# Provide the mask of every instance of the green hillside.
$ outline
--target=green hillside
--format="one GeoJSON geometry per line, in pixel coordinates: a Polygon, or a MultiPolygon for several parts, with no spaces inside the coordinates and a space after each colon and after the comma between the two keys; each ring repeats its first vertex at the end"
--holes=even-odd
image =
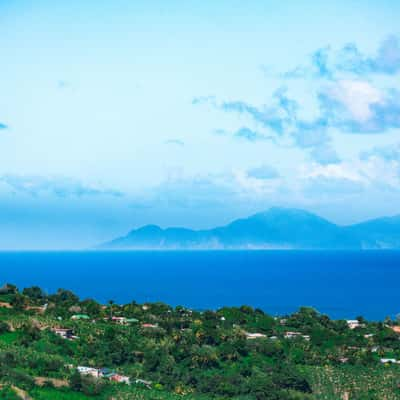
{"type": "Polygon", "coordinates": [[[310,308],[303,308],[291,315],[273,317],[249,306],[223,308],[216,311],[198,311],[180,307],[174,308],[162,303],[118,305],[111,301],[105,306],[89,299],[81,300],[72,292],[61,289],[49,296],[37,287],[20,290],[11,285],[2,288],[0,314],[0,399],[8,399],[65,400],[100,399],[104,400],[143,399],[192,399],[281,400],[400,399],[400,338],[397,325],[389,320],[382,322],[369,322],[360,317],[353,321],[332,320],[310,308]]]}

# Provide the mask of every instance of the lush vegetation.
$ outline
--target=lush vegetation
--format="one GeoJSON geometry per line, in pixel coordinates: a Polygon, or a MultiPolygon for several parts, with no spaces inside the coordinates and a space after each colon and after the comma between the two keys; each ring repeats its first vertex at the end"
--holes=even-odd
{"type": "Polygon", "coordinates": [[[82,300],[70,291],[61,289],[50,296],[37,287],[27,288],[21,291],[13,285],[5,285],[0,291],[0,399],[30,398],[39,400],[128,399],[235,399],[239,400],[376,399],[400,399],[400,365],[393,361],[400,359],[400,335],[393,330],[395,323],[388,319],[383,322],[369,322],[360,317],[351,330],[346,321],[332,320],[310,308],[302,308],[294,314],[277,318],[247,306],[202,312],[179,307],[174,308],[162,303],[116,305],[112,300],[104,306],[91,299],[82,300]],[[78,366],[97,368],[107,367],[115,373],[129,378],[130,384],[118,383],[103,377],[96,377],[77,371],[78,366]],[[70,337],[62,337],[56,328],[70,329],[70,337]],[[392,363],[382,363],[383,358],[391,359],[392,363]]]}

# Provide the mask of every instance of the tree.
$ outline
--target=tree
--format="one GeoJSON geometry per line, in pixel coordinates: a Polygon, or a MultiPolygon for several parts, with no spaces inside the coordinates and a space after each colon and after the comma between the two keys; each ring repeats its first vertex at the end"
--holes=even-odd
{"type": "Polygon", "coordinates": [[[33,342],[38,340],[41,336],[41,333],[40,328],[31,322],[28,322],[23,325],[22,329],[23,335],[19,338],[19,343],[24,346],[30,346],[33,342]]]}
{"type": "Polygon", "coordinates": [[[18,293],[18,289],[15,285],[8,283],[7,283],[1,287],[0,288],[0,294],[14,294],[18,293]]]}
{"type": "Polygon", "coordinates": [[[82,385],[81,390],[85,395],[92,396],[96,396],[102,393],[103,390],[105,385],[104,384],[100,379],[97,379],[91,376],[82,376],[81,379],[81,383],[82,385]]]}
{"type": "Polygon", "coordinates": [[[311,388],[307,380],[294,368],[289,365],[281,365],[279,368],[274,369],[273,374],[273,380],[274,384],[281,388],[287,389],[291,389],[307,393],[311,393],[311,388]]]}
{"type": "Polygon", "coordinates": [[[276,389],[271,379],[271,376],[264,373],[259,372],[252,376],[250,380],[250,388],[251,392],[257,400],[279,400],[278,394],[276,389]]]}
{"type": "Polygon", "coordinates": [[[81,391],[82,387],[82,379],[80,374],[76,369],[75,371],[71,376],[69,380],[70,386],[72,390],[77,391],[81,391]]]}
{"type": "Polygon", "coordinates": [[[5,322],[4,321],[0,321],[0,334],[2,334],[8,332],[10,329],[9,325],[5,322]]]}
{"type": "Polygon", "coordinates": [[[84,309],[87,314],[93,317],[97,317],[100,315],[101,311],[101,306],[95,301],[91,299],[87,299],[81,303],[82,308],[84,309]]]}
{"type": "Polygon", "coordinates": [[[114,318],[113,317],[113,306],[115,302],[113,301],[115,300],[110,300],[108,301],[110,312],[110,319],[114,318]]]}
{"type": "Polygon", "coordinates": [[[24,296],[18,293],[17,293],[11,303],[14,308],[14,309],[19,311],[24,310],[27,305],[28,305],[28,299],[24,296]]]}
{"type": "Polygon", "coordinates": [[[56,294],[52,296],[52,297],[56,303],[66,303],[70,305],[74,304],[79,302],[79,297],[75,295],[72,291],[63,289],[59,288],[61,289],[58,289],[56,294]]]}
{"type": "Polygon", "coordinates": [[[35,301],[37,301],[42,300],[46,298],[46,294],[44,293],[40,287],[36,286],[31,286],[33,287],[24,288],[22,294],[26,296],[35,301]]]}

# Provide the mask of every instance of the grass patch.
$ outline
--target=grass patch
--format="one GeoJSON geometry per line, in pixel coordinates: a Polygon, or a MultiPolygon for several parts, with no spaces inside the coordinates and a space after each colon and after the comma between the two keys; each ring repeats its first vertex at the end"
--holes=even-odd
{"type": "Polygon", "coordinates": [[[400,391],[398,387],[400,380],[400,368],[396,366],[378,366],[373,368],[360,366],[350,366],[337,367],[328,366],[322,367],[304,367],[306,373],[309,377],[312,387],[315,400],[336,400],[346,398],[346,393],[349,399],[370,400],[396,400],[400,399],[400,391]]]}
{"type": "Polygon", "coordinates": [[[20,398],[11,387],[7,386],[6,387],[0,388],[0,399],[7,400],[20,400],[20,398]]]}
{"type": "Polygon", "coordinates": [[[193,400],[211,400],[211,397],[199,394],[194,394],[180,395],[165,391],[161,390],[140,388],[134,385],[130,386],[124,385],[113,385],[106,390],[104,394],[106,399],[125,400],[193,400]]]}
{"type": "Polygon", "coordinates": [[[35,388],[29,393],[31,397],[37,400],[87,400],[91,398],[83,394],[64,389],[65,390],[59,390],[51,388],[35,388]]]}
{"type": "Polygon", "coordinates": [[[96,399],[135,400],[209,400],[209,397],[192,395],[183,396],[161,391],[135,388],[134,386],[113,385],[100,395],[89,397],[83,394],[66,389],[44,388],[36,388],[29,392],[30,396],[36,400],[83,400],[96,399]]]}
{"type": "Polygon", "coordinates": [[[14,313],[14,310],[12,309],[7,308],[3,307],[0,307],[0,319],[5,319],[14,313]]]}
{"type": "Polygon", "coordinates": [[[9,303],[13,301],[15,298],[15,294],[1,294],[0,297],[0,302],[5,302],[9,303]]]}
{"type": "Polygon", "coordinates": [[[19,337],[21,335],[17,332],[7,332],[5,333],[0,335],[0,342],[2,342],[6,344],[13,344],[19,337]]]}

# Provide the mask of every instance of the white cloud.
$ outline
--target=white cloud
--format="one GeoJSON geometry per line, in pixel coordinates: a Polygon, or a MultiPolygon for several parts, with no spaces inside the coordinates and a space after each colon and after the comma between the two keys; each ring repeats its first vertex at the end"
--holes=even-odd
{"type": "Polygon", "coordinates": [[[376,156],[372,156],[364,159],[346,161],[339,164],[332,164],[326,165],[316,164],[312,164],[302,167],[300,174],[300,179],[307,180],[319,179],[337,181],[344,180],[348,186],[352,182],[356,185],[361,185],[367,188],[382,188],[398,191],[400,191],[400,162],[396,160],[389,160],[376,156]]]}
{"type": "Polygon", "coordinates": [[[326,95],[339,102],[346,108],[353,119],[360,123],[364,123],[373,117],[373,111],[370,107],[375,104],[382,104],[384,97],[381,91],[370,84],[369,82],[357,80],[341,80],[329,88],[326,95]]]}

